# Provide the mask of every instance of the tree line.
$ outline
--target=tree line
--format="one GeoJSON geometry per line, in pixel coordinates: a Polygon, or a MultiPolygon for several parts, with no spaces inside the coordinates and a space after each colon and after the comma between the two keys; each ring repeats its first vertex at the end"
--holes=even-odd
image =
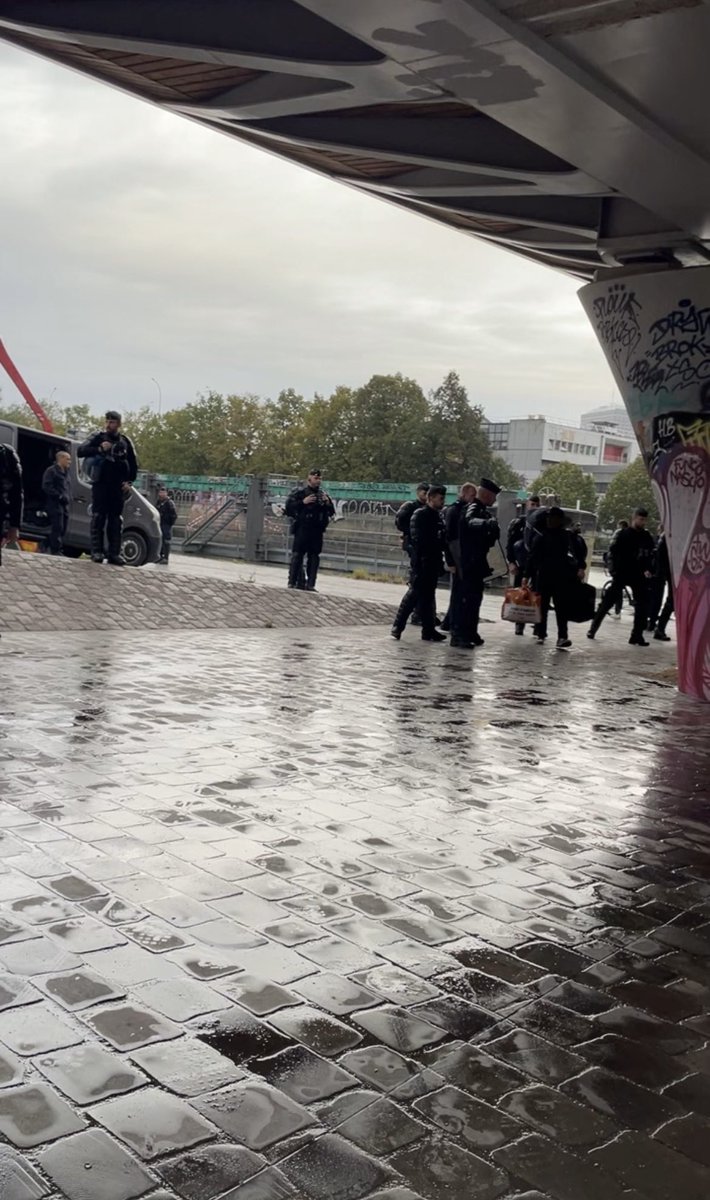
{"type": "MultiPolygon", "coordinates": [[[[361,387],[338,386],[330,395],[306,398],[289,387],[273,399],[208,391],[184,406],[159,414],[147,407],[123,411],[125,431],[134,439],[142,468],[160,474],[232,476],[247,473],[302,476],[315,464],[332,480],[376,482],[404,482],[424,480],[447,482],[491,476],[502,486],[518,490],[521,478],[491,449],[485,430],[483,408],[471,402],[457,373],[451,370],[439,386],[426,394],[416,381],[401,375],[374,375],[361,387]]],[[[86,406],[44,405],[58,432],[83,431],[97,426],[97,415],[86,406]]],[[[37,425],[29,409],[20,405],[0,410],[0,417],[26,425],[37,425]]]]}
{"type": "MultiPolygon", "coordinates": [[[[448,483],[492,477],[504,488],[519,490],[521,478],[500,456],[493,454],[486,434],[482,407],[472,403],[457,373],[451,370],[438,387],[426,394],[417,382],[402,375],[375,375],[361,387],[338,386],[329,396],[306,398],[289,388],[272,400],[253,395],[223,394],[208,390],[183,407],[159,414],[149,407],[124,411],[124,427],[136,443],[141,468],[164,475],[231,476],[248,473],[304,476],[310,467],[319,466],[329,480],[412,483],[422,480],[448,483]]],[[[605,496],[599,502],[592,479],[579,465],[562,463],[547,467],[533,484],[531,491],[558,496],[563,506],[598,511],[600,529],[612,529],[638,505],[648,508],[654,526],[659,517],[643,461],[639,459],[617,474],[605,496]]],[[[96,428],[101,416],[85,405],[43,404],[58,433],[84,433],[96,428]]],[[[0,419],[38,428],[38,423],[26,405],[0,405],[0,419]]]]}

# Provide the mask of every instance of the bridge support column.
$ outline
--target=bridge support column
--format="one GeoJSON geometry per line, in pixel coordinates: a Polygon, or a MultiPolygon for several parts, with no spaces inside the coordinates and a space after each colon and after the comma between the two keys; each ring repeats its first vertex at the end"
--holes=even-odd
{"type": "Polygon", "coordinates": [[[710,266],[627,275],[615,274],[605,281],[591,284],[580,290],[581,302],[595,330],[622,395],[648,469],[668,541],[675,602],[680,691],[710,703],[710,266]]]}

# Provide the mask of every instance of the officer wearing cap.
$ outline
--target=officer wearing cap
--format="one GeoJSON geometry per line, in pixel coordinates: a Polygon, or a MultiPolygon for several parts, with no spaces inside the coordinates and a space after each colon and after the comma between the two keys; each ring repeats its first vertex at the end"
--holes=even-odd
{"type": "Polygon", "coordinates": [[[78,457],[87,460],[92,483],[91,554],[92,561],[102,564],[107,548],[109,564],[121,567],[126,564],[121,552],[123,523],[122,516],[125,501],[137,476],[138,466],[132,440],[121,432],[122,414],[110,409],[106,414],[104,429],[90,436],[77,450],[78,457]]]}
{"type": "Polygon", "coordinates": [[[285,512],[292,522],[293,544],[289,570],[288,587],[314,591],[317,577],[325,530],[335,515],[335,508],[331,499],[321,487],[322,474],[320,468],[312,468],[309,472],[305,486],[300,486],[293,490],[286,501],[285,512]],[[306,562],[305,585],[303,572],[304,558],[306,562]]]}
{"type": "Polygon", "coordinates": [[[479,619],[485,579],[490,573],[487,557],[489,552],[500,537],[500,529],[492,508],[501,489],[495,482],[484,478],[478,487],[476,498],[468,507],[459,527],[461,575],[457,606],[452,614],[452,645],[462,649],[470,649],[485,644],[478,631],[479,619]]]}

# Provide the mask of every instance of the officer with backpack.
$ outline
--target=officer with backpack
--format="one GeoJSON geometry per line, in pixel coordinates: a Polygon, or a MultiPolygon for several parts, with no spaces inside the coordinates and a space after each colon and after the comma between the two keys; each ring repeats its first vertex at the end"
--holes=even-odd
{"type": "Polygon", "coordinates": [[[92,486],[91,555],[92,562],[103,563],[107,548],[109,565],[124,566],[125,562],[121,552],[123,523],[122,516],[125,501],[137,476],[138,466],[132,440],[121,432],[122,414],[111,410],[106,413],[104,429],[90,436],[78,449],[78,456],[86,460],[92,486]]]}

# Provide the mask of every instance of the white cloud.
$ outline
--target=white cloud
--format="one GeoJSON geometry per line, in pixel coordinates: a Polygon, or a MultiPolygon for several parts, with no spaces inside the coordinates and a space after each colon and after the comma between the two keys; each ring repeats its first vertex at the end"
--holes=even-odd
{"type": "MultiPolygon", "coordinates": [[[[20,51],[0,47],[0,159],[2,166],[3,287],[0,291],[0,333],[36,393],[66,403],[135,407],[155,400],[154,375],[162,385],[164,405],[180,406],[205,387],[270,395],[289,385],[306,394],[364,381],[374,372],[401,371],[431,388],[453,367],[494,419],[540,411],[567,420],[613,396],[612,380],[576,298],[577,282],[272,157],[20,51]]],[[[0,383],[8,399],[13,385],[0,383]]]]}

